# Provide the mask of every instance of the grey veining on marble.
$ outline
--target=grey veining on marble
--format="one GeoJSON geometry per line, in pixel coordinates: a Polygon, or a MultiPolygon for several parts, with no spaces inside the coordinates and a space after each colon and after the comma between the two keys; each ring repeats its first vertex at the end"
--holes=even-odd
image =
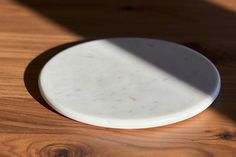
{"type": "Polygon", "coordinates": [[[50,106],[62,114],[73,119],[86,123],[100,126],[116,128],[143,128],[159,126],[174,123],[192,117],[207,108],[214,100],[219,93],[220,85],[220,78],[218,72],[212,63],[202,55],[188,48],[169,42],[159,40],[139,38],[112,38],[93,41],[77,45],[65,50],[54,57],[46,64],[41,73],[39,80],[40,89],[43,96],[50,106]]]}

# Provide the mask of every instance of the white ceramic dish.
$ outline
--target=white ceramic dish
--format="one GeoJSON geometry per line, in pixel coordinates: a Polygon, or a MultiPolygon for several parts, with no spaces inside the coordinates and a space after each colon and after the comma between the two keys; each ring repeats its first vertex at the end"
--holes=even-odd
{"type": "Polygon", "coordinates": [[[220,85],[220,77],[218,72],[214,65],[205,57],[197,52],[184,46],[169,42],[158,40],[142,38],[113,38],[92,41],[76,45],[63,51],[52,58],[44,67],[41,72],[39,79],[39,84],[41,93],[44,98],[51,107],[60,113],[72,119],[89,124],[105,127],[114,128],[127,128],[129,129],[161,126],[178,122],[191,117],[203,111],[212,103],[219,93],[220,85]]]}

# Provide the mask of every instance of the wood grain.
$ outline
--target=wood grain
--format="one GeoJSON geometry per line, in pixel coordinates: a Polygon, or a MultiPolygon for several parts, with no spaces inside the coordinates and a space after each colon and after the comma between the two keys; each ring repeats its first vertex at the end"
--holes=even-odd
{"type": "Polygon", "coordinates": [[[235,104],[236,92],[236,17],[236,2],[231,0],[203,1],[188,0],[158,1],[153,0],[147,1],[83,1],[74,0],[56,1],[37,0],[33,1],[21,0],[0,0],[0,157],[90,157],[121,157],[139,157],[162,156],[197,157],[201,156],[212,157],[236,157],[236,108],[235,104]],[[38,92],[37,77],[40,70],[47,60],[61,50],[76,43],[89,39],[109,36],[135,36],[159,38],[184,44],[201,52],[215,63],[220,72],[222,79],[222,89],[220,95],[210,108],[198,115],[188,120],[175,124],[157,128],[134,130],[107,129],[83,124],[69,119],[53,111],[43,100],[38,92]]]}

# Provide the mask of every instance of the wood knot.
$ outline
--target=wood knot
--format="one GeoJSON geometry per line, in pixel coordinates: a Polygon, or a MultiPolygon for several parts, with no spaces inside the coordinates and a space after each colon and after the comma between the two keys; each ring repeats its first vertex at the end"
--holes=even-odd
{"type": "Polygon", "coordinates": [[[221,133],[217,135],[220,139],[226,140],[230,140],[235,136],[231,133],[226,131],[226,132],[221,133]]]}
{"type": "Polygon", "coordinates": [[[51,157],[84,157],[91,153],[90,149],[84,145],[68,144],[54,143],[56,144],[51,144],[46,146],[41,149],[39,153],[40,153],[40,157],[46,157],[44,156],[51,157]]]}
{"type": "Polygon", "coordinates": [[[56,149],[51,152],[50,151],[51,155],[49,156],[60,157],[68,157],[72,156],[72,154],[71,156],[72,152],[64,148],[60,149],[56,149]]]}
{"type": "Polygon", "coordinates": [[[203,132],[208,133],[212,133],[212,131],[210,130],[206,130],[203,132]]]}

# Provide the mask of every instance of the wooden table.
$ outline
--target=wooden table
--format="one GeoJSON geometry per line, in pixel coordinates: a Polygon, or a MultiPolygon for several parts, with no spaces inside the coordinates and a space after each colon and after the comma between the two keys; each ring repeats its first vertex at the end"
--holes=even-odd
{"type": "Polygon", "coordinates": [[[0,157],[39,157],[93,157],[145,157],[157,156],[198,157],[202,156],[213,157],[236,157],[236,63],[236,0],[210,0],[206,1],[186,0],[158,1],[154,0],[142,1],[82,1],[76,0],[54,1],[38,0],[34,1],[20,0],[0,0],[0,157]],[[38,73],[47,60],[61,50],[81,40],[112,36],[133,36],[159,38],[184,44],[202,53],[215,63],[220,72],[222,79],[222,89],[219,97],[206,111],[188,120],[175,124],[151,129],[131,130],[108,129],[87,125],[69,119],[55,112],[44,102],[39,93],[37,83],[38,73]]]}

